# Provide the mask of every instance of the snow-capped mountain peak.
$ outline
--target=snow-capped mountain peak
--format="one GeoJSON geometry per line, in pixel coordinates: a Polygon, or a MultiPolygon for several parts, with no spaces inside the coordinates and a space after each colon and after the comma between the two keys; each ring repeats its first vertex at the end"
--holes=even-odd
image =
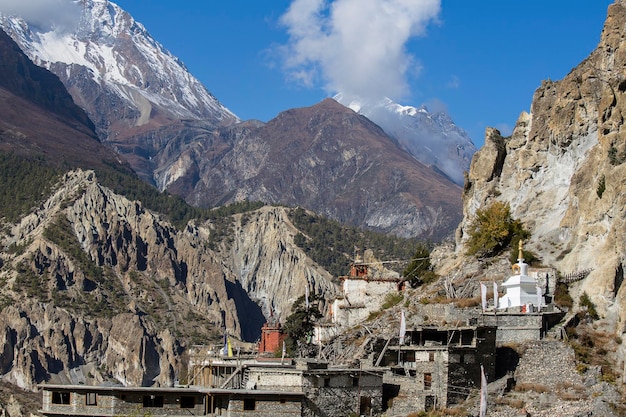
{"type": "Polygon", "coordinates": [[[456,183],[462,185],[464,181],[464,172],[468,171],[472,156],[477,149],[465,131],[455,125],[447,113],[443,112],[430,113],[425,105],[418,107],[401,105],[388,98],[375,101],[367,101],[348,97],[340,93],[334,96],[335,100],[354,111],[363,115],[381,127],[387,134],[395,139],[418,160],[437,169],[446,175],[456,183]]]}
{"type": "Polygon", "coordinates": [[[143,25],[136,21],[116,4],[107,0],[81,0],[75,3],[80,17],[75,28],[69,30],[64,27],[41,28],[29,24],[23,17],[0,15],[0,25],[20,46],[33,61],[58,75],[81,107],[85,108],[99,128],[99,134],[105,138],[115,134],[115,120],[112,124],[110,114],[105,118],[100,116],[104,100],[109,108],[129,107],[116,115],[125,126],[143,126],[156,119],[157,115],[171,120],[180,119],[195,119],[208,120],[216,124],[230,124],[239,120],[233,113],[216,100],[198,80],[191,75],[185,66],[159,43],[151,37],[143,25]],[[93,91],[93,97],[85,97],[84,90],[93,91]],[[74,96],[79,89],[82,93],[74,96]],[[86,84],[93,85],[86,89],[86,84]]]}

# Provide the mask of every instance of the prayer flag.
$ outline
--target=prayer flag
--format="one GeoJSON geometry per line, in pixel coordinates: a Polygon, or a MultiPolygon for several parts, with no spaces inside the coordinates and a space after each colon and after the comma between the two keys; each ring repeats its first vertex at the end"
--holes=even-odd
{"type": "Polygon", "coordinates": [[[282,346],[282,351],[281,364],[284,359],[286,355],[286,345],[284,340],[283,339],[282,346]]]}
{"type": "Polygon", "coordinates": [[[487,288],[485,284],[481,282],[480,286],[481,290],[481,294],[482,308],[483,312],[486,310],[487,306],[487,288]]]}
{"type": "Polygon", "coordinates": [[[481,364],[481,380],[480,403],[480,410],[479,417],[484,417],[486,416],[487,406],[487,382],[483,367],[481,364]]]}
{"type": "Polygon", "coordinates": [[[228,351],[228,339],[227,332],[224,333],[223,347],[221,351],[222,356],[223,355],[227,355],[228,351]]]}
{"type": "Polygon", "coordinates": [[[494,300],[494,308],[497,309],[498,307],[498,286],[496,282],[494,280],[493,284],[493,288],[494,296],[493,294],[494,300]]]}
{"type": "Polygon", "coordinates": [[[308,282],[307,285],[305,288],[305,307],[307,311],[309,308],[309,293],[308,282]]]}
{"type": "Polygon", "coordinates": [[[399,336],[399,344],[403,346],[404,342],[406,331],[406,322],[405,315],[404,311],[401,311],[400,329],[399,336]]]}

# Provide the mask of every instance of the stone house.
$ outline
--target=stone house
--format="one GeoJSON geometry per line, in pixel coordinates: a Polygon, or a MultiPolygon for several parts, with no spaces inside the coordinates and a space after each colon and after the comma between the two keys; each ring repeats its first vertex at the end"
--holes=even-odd
{"type": "Polygon", "coordinates": [[[171,387],[167,388],[145,387],[117,387],[74,385],[51,385],[45,384],[40,386],[43,398],[41,413],[45,416],[98,416],[149,415],[153,417],[187,417],[194,415],[243,417],[244,416],[273,416],[278,414],[288,416],[300,416],[304,396],[302,392],[284,392],[212,389],[196,387],[171,387]]]}
{"type": "Polygon", "coordinates": [[[384,375],[384,407],[387,411],[387,415],[405,415],[416,410],[430,410],[436,408],[442,408],[465,401],[471,390],[480,389],[481,364],[488,378],[495,377],[496,328],[491,326],[465,326],[452,328],[438,327],[425,327],[411,330],[406,332],[404,345],[386,345],[370,357],[375,366],[387,367],[391,371],[384,375]]]}
{"type": "Polygon", "coordinates": [[[365,415],[378,415],[382,412],[383,370],[354,368],[329,368],[328,363],[311,360],[294,361],[288,358],[266,358],[258,356],[232,357],[216,354],[215,349],[196,347],[191,352],[189,371],[191,384],[177,387],[141,387],[66,385],[41,385],[43,398],[41,413],[46,416],[99,416],[144,415],[173,417],[195,415],[240,417],[247,416],[338,416],[354,414],[365,415]]]}
{"type": "Polygon", "coordinates": [[[372,250],[366,250],[362,259],[358,257],[350,266],[349,275],[340,277],[342,291],[340,296],[334,299],[331,305],[328,321],[317,324],[314,330],[313,343],[322,344],[340,334],[342,329],[353,327],[365,321],[371,313],[377,311],[384,302],[386,296],[403,290],[405,281],[397,272],[384,267],[384,263],[374,258],[372,250]]]}

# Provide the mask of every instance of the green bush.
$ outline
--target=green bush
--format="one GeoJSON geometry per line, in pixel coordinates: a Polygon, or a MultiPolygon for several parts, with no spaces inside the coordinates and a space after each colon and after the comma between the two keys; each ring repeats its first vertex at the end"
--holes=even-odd
{"type": "Polygon", "coordinates": [[[527,239],[530,235],[523,227],[521,222],[512,218],[509,204],[496,201],[486,208],[477,210],[468,230],[469,238],[466,243],[466,254],[479,257],[496,255],[509,246],[514,238],[521,239],[527,239]]]}
{"type": "Polygon", "coordinates": [[[412,259],[411,263],[407,266],[403,272],[403,276],[413,288],[435,281],[438,277],[431,269],[430,256],[430,250],[426,244],[420,243],[412,259]]]}
{"type": "Polygon", "coordinates": [[[594,320],[598,320],[599,319],[599,315],[596,308],[595,304],[592,302],[590,298],[586,292],[582,292],[584,293],[580,296],[579,302],[580,306],[585,308],[590,318],[594,320]]]}
{"type": "Polygon", "coordinates": [[[574,303],[573,299],[569,293],[567,285],[564,283],[560,282],[556,285],[554,297],[554,302],[558,307],[563,308],[568,310],[572,308],[574,303]]]}

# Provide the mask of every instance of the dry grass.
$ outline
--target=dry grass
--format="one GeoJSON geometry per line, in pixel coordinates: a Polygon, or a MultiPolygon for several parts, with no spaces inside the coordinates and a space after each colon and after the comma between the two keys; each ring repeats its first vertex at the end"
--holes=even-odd
{"type": "Polygon", "coordinates": [[[597,330],[587,324],[582,324],[576,327],[568,329],[569,343],[575,354],[577,371],[582,374],[587,372],[590,366],[599,366],[601,372],[600,376],[601,380],[615,385],[621,378],[620,370],[616,369],[614,365],[615,357],[615,353],[618,347],[616,340],[615,335],[602,331],[597,330]]]}
{"type": "Polygon", "coordinates": [[[494,404],[501,405],[505,405],[511,407],[511,408],[520,409],[524,408],[525,404],[525,403],[522,399],[507,397],[500,397],[502,398],[497,398],[493,400],[494,404]]]}
{"type": "Polygon", "coordinates": [[[538,393],[545,393],[550,391],[550,390],[547,386],[542,384],[518,383],[517,385],[516,383],[514,390],[519,392],[523,392],[532,391],[538,393]]]}
{"type": "Polygon", "coordinates": [[[559,383],[556,387],[557,391],[572,391],[582,396],[585,392],[585,388],[583,385],[577,384],[567,381],[559,383]]]}
{"type": "Polygon", "coordinates": [[[481,298],[479,297],[473,297],[471,298],[467,298],[455,299],[454,302],[456,307],[461,308],[465,308],[479,306],[481,303],[481,298]]]}
{"type": "Polygon", "coordinates": [[[439,410],[435,410],[427,412],[421,411],[423,412],[416,412],[408,414],[406,417],[442,417],[446,416],[459,417],[467,417],[468,413],[467,409],[463,407],[455,407],[453,408],[447,408],[439,410]]]}
{"type": "Polygon", "coordinates": [[[576,401],[581,399],[580,395],[573,392],[565,391],[567,392],[557,392],[557,397],[562,400],[565,401],[576,401]]]}

